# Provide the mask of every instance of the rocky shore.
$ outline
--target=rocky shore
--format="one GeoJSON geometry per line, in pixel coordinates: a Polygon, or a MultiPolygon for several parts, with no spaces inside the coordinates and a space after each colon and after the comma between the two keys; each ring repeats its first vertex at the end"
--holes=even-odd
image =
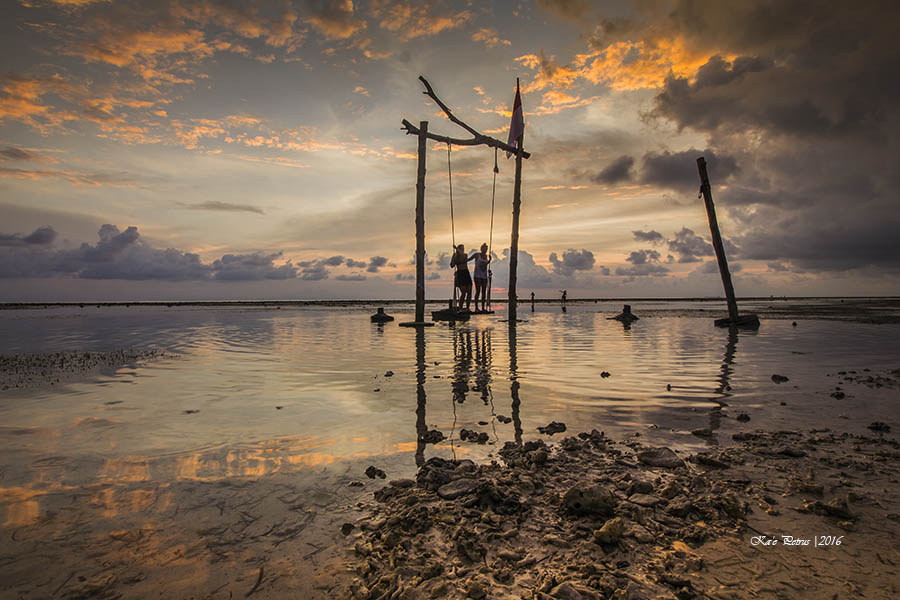
{"type": "Polygon", "coordinates": [[[0,355],[0,391],[17,388],[21,389],[47,385],[54,385],[83,378],[87,376],[142,362],[175,356],[162,350],[152,349],[120,349],[114,351],[102,352],[67,351],[42,354],[28,354],[0,355]]]}
{"type": "Polygon", "coordinates": [[[900,593],[898,566],[900,441],[886,434],[854,435],[827,430],[737,433],[730,447],[682,458],[668,448],[648,447],[637,441],[614,441],[595,430],[548,445],[541,440],[506,444],[492,463],[479,466],[469,460],[428,459],[413,479],[391,480],[358,508],[364,513],[356,522],[344,524],[350,569],[355,575],[347,594],[359,599],[471,598],[588,599],[653,599],[799,597],[846,598],[896,598],[900,593]]]}

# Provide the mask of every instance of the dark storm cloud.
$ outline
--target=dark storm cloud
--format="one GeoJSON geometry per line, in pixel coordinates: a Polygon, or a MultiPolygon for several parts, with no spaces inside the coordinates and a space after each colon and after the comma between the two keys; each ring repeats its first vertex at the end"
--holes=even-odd
{"type": "Polygon", "coordinates": [[[327,266],[339,266],[344,263],[344,257],[340,255],[336,255],[331,257],[330,257],[323,260],[323,264],[327,266]]]}
{"type": "Polygon", "coordinates": [[[268,254],[257,252],[258,253],[236,255],[228,253],[212,263],[212,268],[214,272],[213,278],[217,280],[230,281],[275,280],[291,279],[296,278],[298,269],[289,262],[279,266],[274,265],[274,259],[282,258],[282,251],[268,254]]]}
{"type": "Polygon", "coordinates": [[[896,202],[900,171],[896,158],[900,145],[900,46],[896,39],[896,25],[900,20],[900,4],[885,2],[848,4],[840,2],[765,1],[749,3],[700,3],[684,1],[674,3],[672,11],[659,17],[646,13],[647,26],[687,40],[688,44],[713,50],[716,54],[691,77],[670,76],[655,97],[652,115],[705,135],[717,153],[738,158],[741,171],[728,177],[709,168],[714,188],[727,181],[728,188],[714,191],[718,209],[741,227],[731,235],[741,244],[741,257],[814,272],[875,268],[900,270],[900,248],[896,202]],[[732,62],[721,57],[737,56],[732,62]]]}
{"type": "Polygon", "coordinates": [[[668,240],[668,247],[670,251],[678,255],[678,262],[683,263],[700,262],[702,256],[709,256],[713,255],[713,249],[712,245],[702,238],[694,233],[694,231],[685,227],[680,231],[674,233],[674,239],[668,240]]]}
{"type": "Polygon", "coordinates": [[[365,268],[368,264],[364,261],[358,261],[348,257],[345,264],[351,268],[365,268]]]}
{"type": "Polygon", "coordinates": [[[630,180],[632,177],[632,168],[635,162],[633,157],[627,155],[623,155],[616,159],[591,179],[597,183],[612,184],[630,180]]]}
{"type": "Polygon", "coordinates": [[[352,274],[340,274],[335,276],[335,280],[342,281],[363,281],[367,279],[365,275],[358,273],[354,273],[352,274]]]}
{"type": "Polygon", "coordinates": [[[64,276],[87,279],[156,280],[180,281],[209,279],[227,281],[269,280],[290,279],[297,277],[297,268],[289,262],[278,265],[274,262],[282,257],[282,252],[267,253],[227,254],[209,264],[202,262],[199,255],[172,248],[162,249],[152,247],[142,239],[136,227],[131,226],[122,231],[114,225],[104,224],[98,231],[98,241],[94,244],[83,243],[76,248],[57,248],[52,245],[58,235],[51,226],[40,227],[27,236],[0,234],[0,278],[26,278],[64,276]]]}
{"type": "Polygon", "coordinates": [[[635,241],[647,242],[653,244],[662,244],[665,240],[662,234],[654,230],[647,231],[637,230],[632,232],[635,241]]]}
{"type": "Polygon", "coordinates": [[[387,264],[388,260],[386,257],[380,256],[371,256],[367,268],[367,272],[376,273],[383,267],[387,264]]]}
{"type": "Polygon", "coordinates": [[[50,244],[58,237],[56,232],[51,226],[43,226],[36,229],[30,234],[26,235],[16,234],[0,234],[0,246],[8,246],[41,245],[50,244]]]}
{"type": "Polygon", "coordinates": [[[191,204],[181,204],[181,206],[187,209],[232,212],[250,212],[260,214],[265,214],[263,210],[257,207],[250,205],[225,202],[212,200],[206,202],[191,204]]]}
{"type": "Polygon", "coordinates": [[[618,267],[615,271],[615,275],[629,278],[648,276],[659,276],[669,272],[668,268],[660,264],[660,253],[652,249],[642,249],[631,252],[625,261],[632,263],[632,267],[618,267]]]}
{"type": "Polygon", "coordinates": [[[696,161],[698,157],[702,156],[706,158],[710,179],[720,184],[739,171],[735,157],[718,154],[709,148],[703,151],[692,149],[678,152],[665,151],[661,152],[647,152],[642,159],[641,182],[682,192],[695,191],[699,189],[699,175],[696,161]]]}
{"type": "Polygon", "coordinates": [[[560,259],[555,252],[550,254],[549,260],[553,266],[554,272],[559,275],[565,277],[570,277],[578,270],[587,271],[593,268],[595,261],[593,253],[587,249],[577,250],[571,248],[562,253],[562,258],[560,259]]]}

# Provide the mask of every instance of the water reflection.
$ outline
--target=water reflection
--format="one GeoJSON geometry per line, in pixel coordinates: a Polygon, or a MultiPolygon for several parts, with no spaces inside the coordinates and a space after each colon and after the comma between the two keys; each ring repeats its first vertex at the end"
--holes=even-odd
{"type": "Polygon", "coordinates": [[[515,321],[511,320],[508,323],[509,374],[510,386],[512,420],[514,428],[514,440],[517,445],[522,445],[522,423],[520,413],[521,402],[519,396],[519,391],[520,385],[518,378],[517,343],[516,335],[517,325],[515,321]]]}
{"type": "Polygon", "coordinates": [[[416,466],[421,467],[424,463],[425,435],[427,431],[427,427],[425,418],[427,401],[425,388],[426,376],[426,368],[425,364],[426,348],[424,327],[417,327],[415,336],[416,358],[416,395],[417,399],[416,410],[416,432],[417,440],[415,458],[416,466]]]}

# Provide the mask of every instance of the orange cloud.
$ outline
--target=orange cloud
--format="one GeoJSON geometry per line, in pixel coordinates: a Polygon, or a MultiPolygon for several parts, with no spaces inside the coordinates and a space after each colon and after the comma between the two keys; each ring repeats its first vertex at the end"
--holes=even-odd
{"type": "Polygon", "coordinates": [[[305,22],[313,27],[328,39],[346,39],[366,28],[366,22],[354,16],[354,6],[352,0],[339,0],[332,5],[308,17],[305,22]]]}
{"type": "Polygon", "coordinates": [[[404,0],[399,1],[389,0],[377,0],[373,2],[372,11],[373,17],[379,20],[380,27],[392,32],[400,39],[404,41],[418,37],[435,35],[444,31],[460,27],[474,18],[472,11],[464,10],[443,15],[434,14],[433,6],[426,3],[415,3],[404,0]]]}
{"type": "Polygon", "coordinates": [[[496,30],[488,28],[482,28],[473,33],[471,37],[473,41],[484,43],[486,47],[491,48],[501,45],[509,46],[512,43],[508,40],[500,38],[496,30]]]}

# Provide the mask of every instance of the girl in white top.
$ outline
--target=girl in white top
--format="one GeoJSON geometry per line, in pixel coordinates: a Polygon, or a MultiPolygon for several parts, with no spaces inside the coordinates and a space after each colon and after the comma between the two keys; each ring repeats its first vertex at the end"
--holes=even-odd
{"type": "Polygon", "coordinates": [[[481,310],[486,311],[486,295],[488,283],[488,268],[491,258],[487,253],[488,248],[487,244],[482,244],[479,252],[470,257],[475,259],[474,273],[475,293],[474,297],[476,309],[478,309],[479,294],[481,298],[481,310]]]}

